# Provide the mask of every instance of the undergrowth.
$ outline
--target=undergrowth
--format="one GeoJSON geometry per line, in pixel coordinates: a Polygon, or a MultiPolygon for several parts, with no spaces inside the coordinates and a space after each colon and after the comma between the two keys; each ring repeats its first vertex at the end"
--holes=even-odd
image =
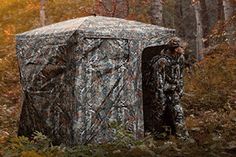
{"type": "Polygon", "coordinates": [[[151,137],[147,137],[141,140],[135,140],[131,134],[126,131],[120,126],[116,133],[114,136],[115,140],[113,142],[105,144],[94,144],[80,145],[72,147],[67,147],[63,145],[57,146],[52,145],[52,141],[40,132],[35,132],[32,139],[22,136],[18,137],[12,137],[8,138],[4,144],[6,146],[0,148],[3,152],[2,151],[2,155],[6,157],[19,157],[17,156],[26,157],[46,157],[44,156],[51,157],[57,156],[84,157],[101,157],[108,156],[106,157],[119,156],[136,156],[138,152],[138,154],[144,156],[153,156],[155,153],[151,150],[151,146],[154,146],[155,141],[151,137]]]}
{"type": "Polygon", "coordinates": [[[236,94],[236,77],[235,79],[236,73],[236,48],[228,46],[227,44],[222,44],[215,48],[213,53],[205,57],[205,59],[195,65],[193,69],[190,73],[186,74],[185,81],[185,95],[183,99],[186,108],[190,109],[193,108],[197,108],[200,110],[206,110],[210,109],[215,110],[222,109],[228,106],[233,98],[236,94]]]}

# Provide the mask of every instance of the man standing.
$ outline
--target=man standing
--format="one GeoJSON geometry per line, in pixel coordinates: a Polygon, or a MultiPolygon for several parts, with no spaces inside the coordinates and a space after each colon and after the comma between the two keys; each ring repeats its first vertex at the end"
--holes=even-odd
{"type": "Polygon", "coordinates": [[[183,81],[184,59],[184,48],[180,39],[176,37],[173,38],[171,38],[167,45],[167,47],[162,51],[161,55],[155,56],[152,58],[150,67],[151,69],[148,81],[149,86],[154,94],[154,98],[152,104],[152,115],[153,123],[152,132],[156,133],[157,136],[161,134],[164,126],[171,128],[171,133],[182,139],[188,139],[189,135],[186,129],[184,115],[182,107],[180,103],[180,100],[183,94],[183,81]]]}

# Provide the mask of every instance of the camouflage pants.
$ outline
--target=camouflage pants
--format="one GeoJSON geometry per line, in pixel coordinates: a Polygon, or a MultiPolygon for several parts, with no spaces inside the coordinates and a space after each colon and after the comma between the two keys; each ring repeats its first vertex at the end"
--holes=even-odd
{"type": "Polygon", "coordinates": [[[188,133],[185,126],[185,122],[184,113],[182,107],[180,103],[180,97],[176,92],[172,91],[168,91],[160,95],[160,93],[157,93],[157,96],[154,101],[153,106],[154,123],[155,127],[154,126],[155,132],[160,133],[164,131],[169,131],[170,134],[174,134],[178,136],[176,137],[187,137],[188,135],[188,133]]]}

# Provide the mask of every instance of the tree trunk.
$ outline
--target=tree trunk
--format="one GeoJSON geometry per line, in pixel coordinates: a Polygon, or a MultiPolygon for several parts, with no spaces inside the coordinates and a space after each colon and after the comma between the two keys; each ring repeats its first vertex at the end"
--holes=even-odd
{"type": "Polygon", "coordinates": [[[45,14],[45,0],[40,0],[40,22],[41,26],[45,26],[46,19],[45,14]]]}
{"type": "Polygon", "coordinates": [[[234,2],[230,0],[223,0],[224,19],[226,23],[226,40],[229,44],[233,45],[235,42],[235,28],[236,26],[235,21],[232,20],[232,18],[234,14],[234,10],[236,6],[235,5],[236,2],[234,2]]]}
{"type": "Polygon", "coordinates": [[[129,4],[128,0],[97,0],[95,6],[96,4],[96,8],[95,10],[98,15],[114,17],[125,18],[129,15],[129,4]]]}
{"type": "Polygon", "coordinates": [[[162,0],[152,0],[151,3],[152,7],[151,5],[150,15],[151,19],[151,23],[157,25],[162,25],[163,23],[163,15],[162,17],[163,11],[163,7],[162,0]]]}
{"type": "Polygon", "coordinates": [[[201,13],[200,15],[201,10],[200,1],[196,1],[195,3],[194,1],[193,7],[194,7],[196,22],[196,56],[197,54],[196,58],[199,60],[202,60],[203,58],[203,53],[202,55],[201,51],[204,47],[203,42],[202,38],[203,40],[203,29],[202,24],[201,13]]]}
{"type": "Polygon", "coordinates": [[[226,21],[230,19],[233,14],[233,7],[232,9],[230,0],[223,0],[224,14],[224,18],[226,21]]]}
{"type": "Polygon", "coordinates": [[[223,4],[223,1],[222,0],[218,0],[218,10],[217,8],[218,12],[217,10],[218,14],[217,16],[219,17],[217,17],[218,21],[225,19],[224,18],[223,4]]]}
{"type": "Polygon", "coordinates": [[[129,4],[128,0],[116,0],[117,9],[115,13],[115,17],[124,18],[126,18],[129,14],[129,4]]]}
{"type": "MultiPolygon", "coordinates": [[[[203,38],[206,38],[209,32],[210,25],[209,21],[208,8],[207,9],[206,1],[204,0],[200,0],[201,11],[202,23],[203,29],[202,27],[203,31],[203,38]]],[[[204,46],[207,47],[209,46],[209,43],[208,42],[204,42],[204,46]]]]}
{"type": "Polygon", "coordinates": [[[175,12],[176,16],[175,17],[175,28],[178,35],[179,36],[184,38],[185,36],[185,31],[183,21],[183,11],[182,0],[176,0],[175,5],[175,12]]]}

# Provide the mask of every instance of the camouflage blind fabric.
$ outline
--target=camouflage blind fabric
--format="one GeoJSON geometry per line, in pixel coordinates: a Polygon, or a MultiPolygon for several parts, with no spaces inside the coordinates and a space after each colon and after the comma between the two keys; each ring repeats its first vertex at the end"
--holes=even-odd
{"type": "Polygon", "coordinates": [[[120,124],[133,134],[134,138],[142,138],[144,134],[142,77],[142,54],[144,49],[148,47],[159,46],[163,46],[170,37],[174,36],[174,30],[134,21],[130,21],[122,19],[98,16],[90,16],[62,22],[40,28],[20,34],[16,35],[16,49],[20,70],[20,76],[22,88],[22,110],[18,134],[21,135],[30,136],[36,130],[41,132],[48,136],[57,144],[63,143],[67,145],[71,145],[91,143],[102,143],[114,140],[114,133],[117,131],[109,125],[114,122],[120,124]]]}

